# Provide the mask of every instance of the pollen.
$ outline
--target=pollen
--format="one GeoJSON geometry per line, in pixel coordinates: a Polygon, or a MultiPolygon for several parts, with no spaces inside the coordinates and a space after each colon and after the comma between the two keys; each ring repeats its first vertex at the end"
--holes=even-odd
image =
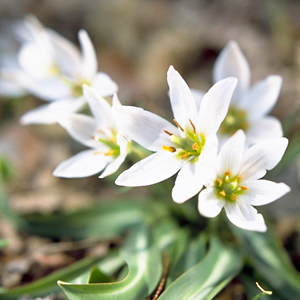
{"type": "Polygon", "coordinates": [[[183,155],[182,155],[181,159],[183,159],[189,156],[190,154],[190,152],[187,152],[183,155]]]}
{"type": "Polygon", "coordinates": [[[232,201],[234,201],[238,198],[234,195],[232,195],[231,198],[232,201]]]}
{"type": "Polygon", "coordinates": [[[224,197],[226,197],[226,194],[224,190],[223,190],[218,193],[224,197]]]}
{"type": "Polygon", "coordinates": [[[230,171],[226,171],[225,174],[225,176],[230,176],[231,174],[231,172],[230,171]]]}
{"type": "Polygon", "coordinates": [[[193,150],[197,150],[199,147],[198,143],[195,142],[192,147],[193,150]]]}
{"type": "Polygon", "coordinates": [[[249,188],[245,186],[241,186],[240,188],[245,191],[245,190],[249,190],[249,188]]]}
{"type": "Polygon", "coordinates": [[[112,150],[107,151],[104,155],[106,156],[109,156],[114,154],[114,151],[112,150]]]}
{"type": "Polygon", "coordinates": [[[176,152],[176,149],[174,147],[170,146],[162,146],[162,149],[166,151],[172,152],[176,152]]]}
{"type": "Polygon", "coordinates": [[[218,178],[216,179],[219,184],[219,186],[221,186],[223,182],[222,181],[220,178],[218,178]]]}
{"type": "Polygon", "coordinates": [[[175,119],[173,119],[174,123],[180,128],[180,130],[184,132],[184,130],[180,125],[175,119]]]}

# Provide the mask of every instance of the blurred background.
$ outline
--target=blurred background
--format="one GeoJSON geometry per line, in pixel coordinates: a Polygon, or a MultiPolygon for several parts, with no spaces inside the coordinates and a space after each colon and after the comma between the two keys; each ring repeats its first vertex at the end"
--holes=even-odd
{"type": "MultiPolygon", "coordinates": [[[[171,64],[178,70],[191,88],[208,90],[212,84],[212,67],[219,53],[229,40],[233,39],[237,41],[249,62],[252,74],[252,84],[272,74],[277,74],[283,77],[283,85],[278,102],[272,113],[282,121],[286,121],[300,107],[300,2],[293,0],[188,0],[105,0],[0,0],[0,55],[16,52],[19,46],[11,34],[11,25],[29,14],[35,15],[44,26],[51,28],[78,45],[77,33],[81,28],[86,29],[97,51],[99,70],[109,74],[119,85],[119,98],[123,104],[137,105],[168,118],[171,116],[166,75],[168,68],[171,64]]],[[[115,197],[123,188],[114,188],[114,176],[101,181],[97,176],[81,179],[62,179],[53,177],[52,172],[59,163],[80,150],[81,146],[71,139],[59,125],[39,125],[21,126],[17,120],[23,113],[44,102],[31,96],[23,98],[0,98],[0,157],[9,163],[10,173],[6,191],[10,197],[10,205],[14,211],[21,214],[34,212],[47,213],[62,210],[73,210],[93,203],[97,197],[104,198],[115,197]]],[[[265,208],[272,219],[276,220],[278,234],[285,240],[290,237],[296,225],[300,210],[298,165],[296,160],[275,177],[275,181],[284,181],[292,187],[292,193],[265,208]]],[[[24,236],[19,235],[10,223],[0,218],[0,237],[14,237],[9,249],[11,255],[20,253],[24,247],[24,236]]],[[[141,195],[148,192],[143,188],[138,188],[129,192],[141,195]]],[[[291,132],[296,132],[300,124],[296,122],[291,132]]]]}

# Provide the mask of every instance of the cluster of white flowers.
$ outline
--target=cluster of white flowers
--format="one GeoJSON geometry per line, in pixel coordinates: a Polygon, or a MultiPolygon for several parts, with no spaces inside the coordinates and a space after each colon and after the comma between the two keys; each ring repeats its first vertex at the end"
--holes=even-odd
{"type": "Polygon", "coordinates": [[[23,44],[18,55],[19,68],[1,69],[4,80],[51,103],[26,113],[21,119],[21,123],[58,123],[65,128],[72,137],[90,149],[83,151],[60,164],[54,171],[54,176],[65,177],[84,177],[93,175],[104,170],[100,177],[108,176],[118,170],[131,148],[131,140],[154,153],[143,159],[118,176],[116,184],[126,186],[144,186],[158,183],[178,173],[172,192],[172,198],[177,203],[182,203],[199,193],[198,209],[201,215],[211,218],[218,215],[223,207],[229,220],[238,227],[249,230],[266,231],[266,226],[263,217],[252,206],[264,205],[274,201],[289,192],[290,188],[284,183],[276,183],[261,179],[266,172],[277,165],[285,152],[288,142],[282,135],[281,123],[275,118],[267,115],[276,103],[281,87],[281,77],[273,75],[259,82],[250,89],[250,70],[246,59],[235,41],[230,41],[218,57],[213,72],[214,84],[207,93],[190,89],[179,73],[171,65],[167,73],[170,99],[174,117],[173,124],[155,114],[137,107],[121,105],[116,94],[117,86],[105,73],[97,73],[97,61],[94,49],[86,32],[82,29],[79,33],[82,56],[74,45],[53,31],[43,28],[37,20],[31,17],[23,22],[30,36],[23,44]],[[81,109],[87,101],[93,116],[74,113],[81,109]],[[113,95],[112,106],[102,97],[113,95]]]}

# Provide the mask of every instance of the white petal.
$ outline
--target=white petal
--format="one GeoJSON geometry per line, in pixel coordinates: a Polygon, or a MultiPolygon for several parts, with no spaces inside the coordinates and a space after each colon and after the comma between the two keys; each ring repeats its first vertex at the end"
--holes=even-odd
{"type": "Polygon", "coordinates": [[[105,97],[106,96],[111,96],[117,92],[118,90],[118,85],[106,74],[101,72],[97,72],[93,77],[91,82],[91,86],[96,92],[98,94],[101,96],[105,97]]]}
{"type": "Polygon", "coordinates": [[[240,170],[240,174],[245,181],[251,178],[256,179],[261,178],[265,174],[265,170],[270,170],[274,168],[278,164],[282,157],[285,151],[289,141],[285,138],[277,138],[275,139],[269,139],[254,145],[246,151],[243,157],[240,170]]]}
{"type": "Polygon", "coordinates": [[[280,198],[291,190],[285,183],[276,183],[271,181],[265,180],[256,180],[244,184],[247,186],[248,190],[241,195],[241,199],[245,200],[249,205],[259,206],[268,204],[280,198]]]}
{"type": "Polygon", "coordinates": [[[51,68],[55,66],[54,56],[51,50],[39,45],[31,43],[26,43],[28,44],[23,45],[19,52],[18,56],[20,67],[37,80],[42,79],[52,76],[50,72],[51,68]]]}
{"type": "Polygon", "coordinates": [[[252,145],[265,140],[268,139],[277,138],[282,137],[283,133],[281,122],[276,118],[272,116],[268,116],[254,121],[253,121],[247,131],[247,142],[252,145]]]}
{"type": "Polygon", "coordinates": [[[225,202],[223,199],[217,197],[216,194],[215,190],[212,188],[207,188],[200,192],[198,199],[198,209],[201,215],[202,215],[208,218],[212,218],[217,216],[221,211],[224,206],[225,202]]]}
{"type": "Polygon", "coordinates": [[[117,143],[120,147],[120,155],[110,162],[107,166],[103,172],[99,177],[99,178],[103,178],[112,174],[118,170],[121,165],[124,161],[127,155],[128,139],[119,131],[116,138],[117,138],[117,143]]]}
{"type": "Polygon", "coordinates": [[[0,79],[0,95],[4,96],[5,97],[21,97],[26,95],[27,94],[26,92],[19,84],[12,82],[0,79]]]}
{"type": "Polygon", "coordinates": [[[23,125],[36,124],[55,124],[57,121],[57,117],[56,115],[51,108],[50,104],[45,104],[27,112],[23,115],[22,115],[20,119],[20,123],[23,125]]]}
{"type": "Polygon", "coordinates": [[[243,229],[248,230],[262,232],[266,232],[267,228],[265,224],[264,219],[262,215],[257,213],[257,210],[250,205],[244,202],[240,201],[239,203],[238,199],[235,203],[232,203],[226,202],[225,206],[225,210],[228,218],[234,225],[243,229]]]}
{"type": "Polygon", "coordinates": [[[77,47],[68,40],[51,29],[47,29],[47,33],[48,33],[53,44],[56,56],[57,63],[62,73],[69,77],[74,78],[80,78],[81,74],[80,75],[81,69],[81,62],[80,53],[77,47]]]}
{"type": "Polygon", "coordinates": [[[274,106],[278,98],[280,91],[282,82],[282,78],[280,76],[272,75],[261,81],[255,84],[240,100],[239,107],[247,110],[249,114],[252,119],[256,119],[270,112],[274,106]]]}
{"type": "Polygon", "coordinates": [[[245,57],[238,45],[237,42],[232,40],[226,45],[219,55],[215,63],[213,71],[213,78],[214,82],[216,82],[227,77],[235,77],[239,80],[235,91],[233,97],[233,101],[238,101],[242,96],[248,89],[250,85],[250,68],[248,62],[245,57]]]}
{"type": "Polygon", "coordinates": [[[69,134],[76,140],[84,145],[97,149],[101,143],[100,143],[93,138],[94,133],[97,128],[98,123],[91,117],[86,115],[78,114],[69,114],[61,114],[57,116],[57,122],[68,131],[69,134]]]}
{"type": "Polygon", "coordinates": [[[172,176],[183,166],[184,162],[180,159],[175,158],[174,154],[167,151],[160,151],[149,156],[135,164],[129,169],[123,172],[116,180],[116,184],[124,186],[145,186],[157,183],[162,181],[172,176]]]}
{"type": "Polygon", "coordinates": [[[199,125],[200,131],[206,135],[209,135],[213,133],[216,133],[221,123],[224,119],[227,113],[231,98],[234,90],[237,83],[237,79],[230,77],[222,80],[213,85],[210,89],[204,96],[200,106],[199,115],[199,125]]]}
{"type": "Polygon", "coordinates": [[[77,97],[79,98],[71,98],[59,100],[55,101],[50,104],[50,107],[56,115],[59,113],[65,112],[69,113],[76,112],[80,111],[85,105],[86,104],[86,100],[82,97],[77,97]]]}
{"type": "Polygon", "coordinates": [[[199,111],[202,100],[205,94],[205,92],[198,90],[194,89],[190,89],[195,101],[197,109],[197,111],[199,111]]]}
{"type": "Polygon", "coordinates": [[[83,87],[83,92],[84,96],[88,103],[92,113],[96,120],[101,124],[103,124],[103,126],[111,128],[115,128],[115,124],[111,106],[109,104],[105,99],[100,96],[96,94],[94,90],[88,86],[84,84],[83,87]]]}
{"type": "Polygon", "coordinates": [[[172,196],[173,200],[177,203],[182,203],[189,199],[198,193],[202,188],[205,180],[203,172],[203,168],[202,164],[198,162],[192,164],[188,163],[182,167],[182,168],[179,172],[175,181],[175,184],[172,191],[172,196]]]}
{"type": "Polygon", "coordinates": [[[130,138],[138,143],[144,147],[152,151],[157,151],[161,150],[163,145],[167,146],[172,144],[168,134],[163,131],[166,130],[172,134],[176,134],[179,130],[177,128],[164,119],[150,112],[144,110],[140,108],[131,106],[115,106],[112,108],[115,119],[118,124],[118,128],[121,128],[124,133],[130,138]]]}
{"type": "Polygon", "coordinates": [[[91,80],[96,73],[97,71],[98,65],[95,50],[91,41],[86,31],[84,30],[80,30],[78,34],[81,47],[82,51],[82,76],[84,79],[91,80]]]}
{"type": "Polygon", "coordinates": [[[113,95],[112,104],[112,106],[122,106],[122,105],[116,93],[113,95]]]}
{"type": "Polygon", "coordinates": [[[170,99],[174,117],[179,124],[184,128],[190,125],[189,118],[195,125],[198,117],[196,104],[193,96],[188,86],[179,73],[175,70],[173,66],[170,66],[167,75],[167,80],[169,85],[169,89],[170,99]]]}
{"type": "Polygon", "coordinates": [[[244,151],[246,136],[242,130],[238,130],[234,135],[230,137],[227,141],[222,147],[218,156],[217,168],[219,176],[223,176],[225,172],[230,171],[232,176],[236,176],[239,171],[242,158],[244,151]]]}
{"type": "Polygon", "coordinates": [[[96,151],[94,150],[87,150],[83,151],[68,159],[59,164],[58,167],[54,170],[53,175],[58,177],[73,178],[79,178],[91,176],[99,172],[104,169],[107,164],[111,159],[110,157],[103,154],[95,154],[96,151]]]}

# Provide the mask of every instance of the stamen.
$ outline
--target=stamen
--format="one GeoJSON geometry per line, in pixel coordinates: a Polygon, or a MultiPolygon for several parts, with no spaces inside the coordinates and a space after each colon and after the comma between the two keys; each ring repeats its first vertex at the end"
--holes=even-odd
{"type": "Polygon", "coordinates": [[[93,153],[95,155],[103,154],[103,152],[102,151],[98,151],[93,153]]]}
{"type": "Polygon", "coordinates": [[[239,180],[243,178],[243,176],[241,175],[239,176],[235,179],[239,180]]]}
{"type": "Polygon", "coordinates": [[[219,185],[220,186],[221,186],[223,182],[222,181],[220,178],[215,179],[218,181],[219,185]]]}
{"type": "Polygon", "coordinates": [[[175,119],[173,119],[174,123],[180,128],[180,130],[184,132],[184,130],[175,119]]]}
{"type": "Polygon", "coordinates": [[[183,159],[190,155],[190,152],[187,152],[180,158],[183,159]]]}
{"type": "Polygon", "coordinates": [[[164,132],[171,136],[173,135],[173,134],[167,131],[168,130],[163,130],[164,132]]]}
{"type": "Polygon", "coordinates": [[[95,139],[95,136],[93,135],[92,134],[91,139],[95,139]]]}
{"type": "Polygon", "coordinates": [[[198,143],[195,142],[192,147],[194,149],[192,150],[197,150],[199,147],[198,143]]]}
{"type": "Polygon", "coordinates": [[[96,132],[104,134],[104,131],[100,129],[95,129],[96,132]]]}
{"type": "Polygon", "coordinates": [[[245,186],[241,186],[241,189],[245,191],[245,190],[249,190],[249,188],[245,186]]]}
{"type": "Polygon", "coordinates": [[[230,176],[231,174],[231,172],[230,171],[226,171],[225,174],[226,176],[230,176]]]}
{"type": "Polygon", "coordinates": [[[162,149],[166,151],[172,152],[176,152],[176,149],[174,147],[170,146],[162,146],[162,149]]]}
{"type": "Polygon", "coordinates": [[[232,195],[231,198],[232,201],[234,201],[238,198],[234,195],[232,195]]]}
{"type": "Polygon", "coordinates": [[[223,190],[218,193],[224,197],[226,197],[226,194],[224,190],[223,190]]]}
{"type": "Polygon", "coordinates": [[[196,129],[194,125],[190,119],[189,120],[189,121],[191,125],[193,128],[193,133],[196,134],[196,129]]]}

